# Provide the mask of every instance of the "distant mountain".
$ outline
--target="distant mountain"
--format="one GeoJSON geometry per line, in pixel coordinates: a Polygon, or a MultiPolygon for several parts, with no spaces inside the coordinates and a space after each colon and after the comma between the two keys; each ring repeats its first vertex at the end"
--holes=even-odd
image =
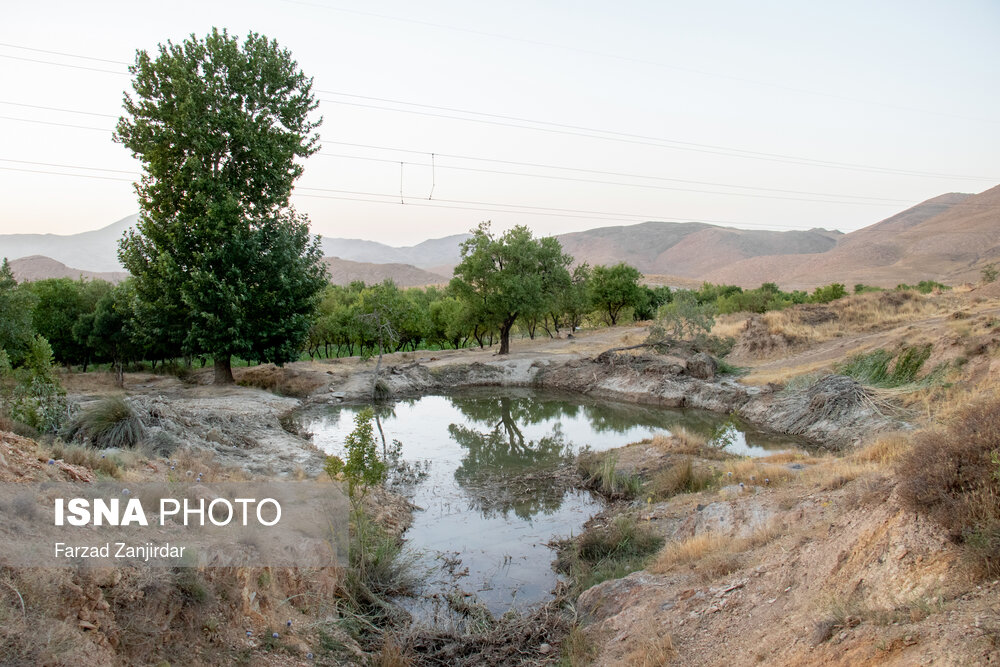
{"type": "Polygon", "coordinates": [[[441,266],[453,266],[460,261],[460,243],[471,236],[470,234],[459,234],[436,239],[427,240],[413,246],[395,247],[377,242],[353,239],[322,237],[321,242],[324,255],[358,262],[410,264],[425,269],[441,266]]]}
{"type": "Polygon", "coordinates": [[[75,280],[82,278],[90,280],[99,279],[117,284],[129,276],[127,272],[94,272],[71,268],[60,262],[47,257],[35,255],[12,260],[9,262],[14,278],[19,282],[27,282],[52,278],[70,278],[75,280]]]}
{"type": "Polygon", "coordinates": [[[834,247],[843,233],[818,229],[806,231],[779,231],[745,230],[691,222],[686,223],[644,222],[636,225],[600,228],[557,236],[563,247],[578,262],[594,264],[612,264],[625,261],[647,274],[670,274],[683,277],[698,278],[718,267],[755,256],[803,253],[821,253],[834,247]]]}
{"type": "Polygon", "coordinates": [[[97,272],[120,272],[124,270],[117,257],[118,241],[126,230],[135,225],[138,215],[131,215],[101,229],[69,235],[41,234],[12,234],[0,235],[0,258],[6,257],[10,260],[33,256],[43,256],[83,270],[97,272]]]}
{"type": "Polygon", "coordinates": [[[335,257],[325,257],[324,261],[330,274],[332,284],[346,285],[359,280],[369,284],[379,283],[388,278],[393,280],[399,287],[409,287],[446,284],[450,278],[418,268],[409,264],[393,263],[367,263],[350,261],[335,257]]]}
{"type": "MultiPolygon", "coordinates": [[[[630,263],[648,276],[660,276],[680,285],[686,280],[724,282],[753,287],[772,280],[787,288],[809,288],[834,281],[852,284],[859,282],[888,286],[929,278],[952,283],[976,279],[983,264],[1000,260],[1000,186],[976,195],[949,193],[926,201],[861,230],[848,234],[820,229],[801,231],[744,230],[701,223],[647,222],[628,226],[604,227],[556,236],[575,261],[597,264],[630,263]]],[[[420,285],[446,282],[460,259],[460,244],[471,235],[459,234],[401,247],[355,239],[322,237],[321,245],[336,283],[362,279],[370,283],[391,276],[399,285],[420,285]]],[[[12,259],[39,254],[75,268],[65,271],[122,271],[116,256],[118,239],[137,219],[131,215],[103,229],[69,236],[34,234],[0,235],[0,255],[12,259]]]]}
{"type": "Polygon", "coordinates": [[[706,280],[754,286],[767,281],[775,281],[787,288],[808,288],[835,281],[850,284],[861,282],[887,287],[929,279],[952,283],[978,280],[981,267],[989,262],[1000,262],[1000,185],[979,194],[950,193],[933,198],[873,225],[845,235],[834,248],[821,254],[776,256],[764,255],[725,265],[705,275],[706,280]]]}

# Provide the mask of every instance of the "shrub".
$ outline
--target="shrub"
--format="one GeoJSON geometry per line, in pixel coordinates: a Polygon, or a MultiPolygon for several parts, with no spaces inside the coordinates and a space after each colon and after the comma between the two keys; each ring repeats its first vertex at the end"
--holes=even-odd
{"type": "Polygon", "coordinates": [[[981,270],[981,278],[983,283],[986,284],[995,282],[1000,275],[1000,270],[997,269],[996,263],[988,263],[981,270]]]}
{"type": "Polygon", "coordinates": [[[897,469],[900,498],[907,507],[934,520],[948,530],[951,537],[966,547],[966,554],[983,575],[993,577],[1000,573],[1000,398],[994,397],[976,402],[962,409],[945,428],[921,432],[915,436],[912,449],[901,457],[897,469]]]}
{"type": "Polygon", "coordinates": [[[145,430],[137,414],[130,404],[121,395],[101,399],[85,409],[74,418],[66,430],[65,435],[68,439],[77,438],[90,441],[91,446],[99,448],[133,448],[145,435],[145,430]]]}
{"type": "Polygon", "coordinates": [[[824,304],[844,297],[847,293],[845,286],[839,283],[833,283],[829,285],[821,287],[817,287],[809,299],[811,303],[819,303],[824,304]]]}

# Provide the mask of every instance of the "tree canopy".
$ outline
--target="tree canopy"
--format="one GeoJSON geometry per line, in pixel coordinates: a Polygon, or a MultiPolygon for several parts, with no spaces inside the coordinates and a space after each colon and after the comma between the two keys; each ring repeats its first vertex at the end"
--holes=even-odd
{"type": "Polygon", "coordinates": [[[573,258],[563,252],[560,243],[553,237],[535,239],[526,226],[517,226],[499,236],[493,235],[488,222],[481,224],[461,246],[462,260],[456,267],[450,287],[457,296],[468,304],[478,320],[496,328],[500,335],[500,355],[509,353],[510,330],[519,317],[545,313],[561,291],[572,283],[568,268],[573,258]]]}
{"type": "Polygon", "coordinates": [[[612,326],[616,324],[624,308],[638,308],[643,302],[646,296],[642,288],[639,284],[642,274],[633,267],[623,262],[610,267],[599,265],[594,267],[590,282],[591,300],[594,306],[602,311],[608,323],[612,326]]]}
{"type": "Polygon", "coordinates": [[[242,42],[215,28],[204,40],[193,36],[179,44],[160,45],[155,58],[140,50],[131,69],[134,93],[124,95],[125,114],[118,122],[115,138],[142,161],[144,173],[136,186],[141,212],[136,231],[129,232],[120,245],[120,259],[133,276],[143,330],[166,347],[188,354],[211,354],[215,360],[216,382],[232,382],[231,356],[280,364],[295,358],[308,329],[318,293],[325,282],[318,240],[309,236],[306,218],[296,215],[289,203],[292,186],[303,170],[297,160],[318,151],[317,121],[309,119],[317,104],[311,92],[312,81],[303,74],[287,50],[253,32],[242,42]]]}

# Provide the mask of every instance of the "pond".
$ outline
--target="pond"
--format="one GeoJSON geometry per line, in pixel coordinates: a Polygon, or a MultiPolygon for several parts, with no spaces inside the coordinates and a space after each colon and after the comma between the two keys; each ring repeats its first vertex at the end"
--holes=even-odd
{"type": "MultiPolygon", "coordinates": [[[[378,425],[387,442],[400,441],[400,459],[410,472],[404,492],[418,508],[405,537],[419,568],[429,574],[417,598],[406,603],[416,615],[436,624],[448,613],[427,601],[457,588],[472,594],[496,616],[512,609],[523,609],[548,598],[558,579],[551,566],[555,556],[550,541],[580,533],[585,522],[604,507],[600,497],[559,484],[529,482],[532,476],[569,465],[583,447],[600,452],[681,428],[725,441],[727,450],[741,455],[757,456],[798,447],[794,439],[764,433],[721,415],[705,411],[669,409],[590,399],[580,396],[528,390],[491,388],[444,395],[428,395],[377,406],[378,425]]],[[[345,405],[313,410],[302,416],[318,447],[327,453],[342,455],[345,437],[354,427],[353,418],[364,406],[345,405]]]]}

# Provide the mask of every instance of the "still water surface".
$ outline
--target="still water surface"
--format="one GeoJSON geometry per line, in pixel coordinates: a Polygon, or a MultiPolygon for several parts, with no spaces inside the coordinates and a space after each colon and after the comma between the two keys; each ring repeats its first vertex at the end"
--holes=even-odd
{"type": "MultiPolygon", "coordinates": [[[[419,509],[405,537],[418,567],[429,574],[421,592],[425,596],[449,591],[455,586],[475,595],[496,616],[512,608],[521,609],[546,599],[558,580],[551,566],[556,553],[547,545],[551,540],[579,533],[586,520],[602,508],[602,501],[588,492],[542,484],[523,484],[523,476],[567,465],[584,446],[598,452],[682,428],[726,441],[729,452],[753,457],[797,447],[796,441],[779,435],[766,434],[722,415],[705,411],[668,409],[588,399],[577,395],[492,388],[445,395],[427,395],[375,407],[386,441],[399,440],[402,461],[426,473],[405,487],[405,492],[419,509]]],[[[342,455],[345,436],[354,428],[353,418],[364,406],[328,407],[303,416],[317,446],[327,453],[342,455]]],[[[426,617],[428,607],[413,602],[414,610],[426,617]]]]}

